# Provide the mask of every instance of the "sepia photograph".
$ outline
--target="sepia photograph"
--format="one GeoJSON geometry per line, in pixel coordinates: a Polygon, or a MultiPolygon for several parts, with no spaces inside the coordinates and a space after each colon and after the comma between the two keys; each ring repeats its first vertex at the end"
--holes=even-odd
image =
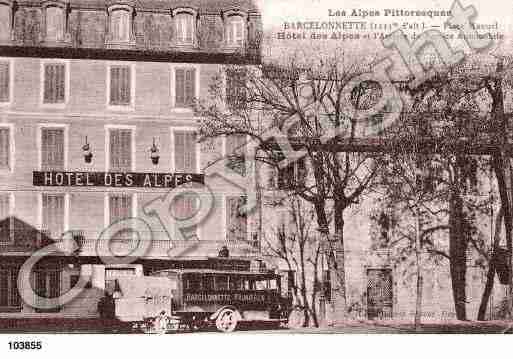
{"type": "Polygon", "coordinates": [[[71,347],[85,338],[99,347],[110,340],[118,346],[152,342],[155,349],[182,342],[223,346],[240,339],[232,354],[243,353],[248,343],[295,339],[297,354],[317,340],[346,340],[353,334],[385,334],[384,338],[427,338],[419,334],[437,334],[441,341],[448,334],[513,334],[513,5],[477,0],[392,0],[385,2],[363,0],[0,0],[0,343],[8,358],[16,352],[44,353],[65,337],[71,347]]]}

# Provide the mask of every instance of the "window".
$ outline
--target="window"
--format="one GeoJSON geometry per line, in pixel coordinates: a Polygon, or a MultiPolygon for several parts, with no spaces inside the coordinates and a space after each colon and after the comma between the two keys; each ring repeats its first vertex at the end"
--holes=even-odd
{"type": "MultiPolygon", "coordinates": [[[[108,224],[112,224],[117,222],[121,220],[133,217],[133,199],[131,195],[125,194],[114,194],[109,196],[109,220],[108,224]]],[[[119,231],[112,239],[119,240],[130,240],[133,238],[131,230],[127,228],[126,230],[119,231]]]]}
{"type": "Polygon", "coordinates": [[[132,70],[130,66],[126,65],[112,65],[109,69],[109,104],[115,106],[128,106],[132,104],[133,95],[132,93],[133,89],[132,82],[132,70]]]}
{"type": "Polygon", "coordinates": [[[110,145],[109,152],[110,161],[109,165],[111,171],[123,172],[132,171],[132,135],[133,133],[131,129],[109,129],[109,141],[110,145]]]}
{"type": "Polygon", "coordinates": [[[21,309],[21,298],[19,294],[17,284],[18,270],[15,268],[4,268],[6,267],[0,269],[0,310],[4,311],[8,308],[14,308],[18,310],[21,309]]]}
{"type": "Polygon", "coordinates": [[[178,44],[183,45],[193,45],[194,41],[195,31],[195,20],[193,15],[189,13],[181,12],[183,13],[179,13],[175,16],[176,32],[176,39],[178,44]]]}
{"type": "Polygon", "coordinates": [[[227,46],[234,47],[242,47],[244,43],[245,29],[244,31],[245,22],[242,16],[233,15],[227,18],[226,23],[225,29],[226,33],[226,42],[227,46]]]}
{"type": "Polygon", "coordinates": [[[247,240],[247,218],[246,213],[242,210],[246,203],[246,198],[242,196],[240,197],[226,197],[226,218],[227,220],[226,225],[227,231],[226,235],[228,240],[247,240]]]}
{"type": "Polygon", "coordinates": [[[231,135],[226,137],[226,154],[228,161],[228,166],[229,168],[243,176],[245,176],[246,172],[245,149],[246,139],[246,135],[231,135]]]}
{"type": "Polygon", "coordinates": [[[178,173],[196,173],[198,170],[198,160],[196,132],[187,130],[173,130],[174,154],[174,171],[178,173]]]}
{"type": "Polygon", "coordinates": [[[44,63],[43,66],[43,104],[64,104],[66,101],[66,85],[67,81],[66,76],[66,63],[44,63]]]}
{"type": "Polygon", "coordinates": [[[305,161],[303,157],[290,164],[286,167],[278,170],[277,183],[277,188],[281,190],[291,190],[305,186],[305,180],[307,175],[307,171],[305,161]]]}
{"type": "Polygon", "coordinates": [[[128,8],[118,8],[110,12],[110,34],[112,42],[127,42],[130,40],[131,14],[128,8]]]}
{"type": "MultiPolygon", "coordinates": [[[[6,103],[10,102],[11,98],[11,63],[8,61],[0,61],[0,103],[6,103]]],[[[0,22],[2,21],[0,18],[0,22]]]]}
{"type": "Polygon", "coordinates": [[[64,170],[65,164],[65,128],[41,128],[41,166],[43,171],[49,171],[54,170],[59,171],[64,170]]]}
{"type": "Polygon", "coordinates": [[[53,239],[59,239],[65,231],[65,194],[42,194],[42,229],[48,232],[48,235],[53,239]]]}
{"type": "Polygon", "coordinates": [[[0,40],[9,40],[11,37],[11,28],[12,24],[11,19],[11,8],[9,5],[5,4],[0,4],[0,40]]]}
{"type": "MultiPolygon", "coordinates": [[[[40,297],[49,298],[56,298],[60,295],[61,287],[61,274],[60,270],[56,269],[46,269],[44,270],[38,270],[34,272],[35,276],[35,291],[40,297]]],[[[36,312],[58,312],[59,308],[44,309],[36,308],[36,312]]]]}
{"type": "MultiPolygon", "coordinates": [[[[199,198],[195,194],[183,193],[175,197],[172,202],[172,214],[174,218],[178,221],[183,220],[187,220],[196,214],[199,209],[199,198]]],[[[197,226],[193,226],[188,228],[179,228],[182,232],[182,237],[185,237],[185,239],[197,239],[197,226]]]]}
{"type": "Polygon", "coordinates": [[[8,127],[0,127],[0,170],[11,170],[11,138],[10,133],[11,129],[8,127]]]}
{"type": "Polygon", "coordinates": [[[194,103],[196,96],[196,76],[197,76],[195,68],[179,68],[175,70],[175,107],[184,108],[191,107],[194,103]]]}
{"type": "Polygon", "coordinates": [[[243,69],[226,69],[226,102],[230,110],[234,111],[235,110],[245,109],[245,106],[247,102],[246,88],[247,76],[247,72],[243,69]]]}
{"type": "Polygon", "coordinates": [[[0,243],[11,243],[13,239],[13,230],[11,214],[11,195],[8,193],[0,193],[0,243]]]}
{"type": "Polygon", "coordinates": [[[64,9],[60,7],[52,6],[46,8],[46,32],[45,37],[46,41],[59,41],[64,39],[65,23],[64,9]]]}

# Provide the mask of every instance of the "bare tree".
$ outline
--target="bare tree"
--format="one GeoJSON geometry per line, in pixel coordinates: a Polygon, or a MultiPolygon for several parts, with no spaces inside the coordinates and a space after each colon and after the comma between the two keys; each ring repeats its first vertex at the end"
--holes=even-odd
{"type": "Polygon", "coordinates": [[[300,326],[319,326],[319,319],[317,310],[318,302],[318,293],[320,289],[320,281],[319,277],[322,257],[321,248],[321,242],[318,233],[315,229],[315,212],[310,204],[297,197],[293,197],[272,203],[274,207],[278,206],[285,210],[285,220],[264,237],[264,244],[262,250],[264,254],[273,257],[287,266],[288,270],[296,274],[298,279],[291,282],[292,286],[289,290],[293,297],[293,303],[301,312],[299,316],[300,326]]]}
{"type": "MultiPolygon", "coordinates": [[[[222,75],[215,79],[211,88],[211,98],[199,105],[199,111],[203,119],[200,126],[202,139],[234,135],[245,135],[258,144],[259,150],[254,158],[280,171],[282,160],[291,154],[279,150],[276,139],[272,140],[265,136],[271,129],[277,129],[289,139],[295,149],[303,149],[305,161],[310,165],[309,181],[305,181],[288,191],[314,205],[318,229],[325,237],[332,289],[331,311],[335,322],[345,318],[346,308],[344,249],[344,211],[356,202],[372,184],[378,169],[373,158],[376,154],[348,152],[341,153],[335,143],[342,137],[352,142],[368,124],[346,113],[345,92],[351,79],[368,70],[362,64],[355,61],[351,62],[339,55],[332,58],[300,64],[292,59],[284,65],[273,63],[244,71],[235,68],[226,70],[236,75],[230,78],[226,95],[222,75]],[[329,225],[327,212],[333,208],[333,225],[329,225]]],[[[376,97],[375,93],[361,87],[352,92],[351,100],[355,109],[371,107],[376,97]]]]}

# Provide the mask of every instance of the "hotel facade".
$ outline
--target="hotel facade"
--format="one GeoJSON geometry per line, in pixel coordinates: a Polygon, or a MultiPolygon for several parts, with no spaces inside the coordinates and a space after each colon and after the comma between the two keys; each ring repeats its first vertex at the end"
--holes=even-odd
{"type": "MultiPolygon", "coordinates": [[[[258,65],[260,58],[261,17],[252,1],[160,0],[138,1],[126,0],[112,1],[96,0],[20,1],[0,0],[0,317],[97,317],[99,300],[119,276],[138,275],[180,259],[200,260],[215,257],[226,246],[233,261],[258,257],[258,226],[254,217],[241,215],[240,207],[244,202],[244,191],[220,178],[205,180],[201,170],[240,144],[240,138],[228,138],[201,144],[197,142],[197,117],[192,108],[195,100],[207,96],[211,79],[220,74],[226,77],[225,66],[231,64],[258,65]],[[170,230],[156,217],[148,214],[146,207],[182,183],[207,181],[214,195],[213,212],[200,226],[170,230]],[[42,297],[54,297],[66,292],[76,284],[81,272],[92,276],[84,292],[72,301],[51,310],[38,309],[24,303],[19,294],[16,280],[20,267],[34,252],[67,236],[73,238],[79,247],[73,254],[58,253],[39,260],[31,276],[31,286],[42,297]],[[128,265],[105,265],[98,257],[96,241],[111,224],[132,217],[143,219],[151,229],[138,235],[153,242],[144,257],[128,265]]],[[[198,198],[182,195],[167,210],[178,218],[187,218],[197,210],[198,198]]],[[[113,243],[121,252],[134,250],[131,234],[119,232],[113,243]]],[[[226,86],[227,98],[233,88],[226,86]]]]}

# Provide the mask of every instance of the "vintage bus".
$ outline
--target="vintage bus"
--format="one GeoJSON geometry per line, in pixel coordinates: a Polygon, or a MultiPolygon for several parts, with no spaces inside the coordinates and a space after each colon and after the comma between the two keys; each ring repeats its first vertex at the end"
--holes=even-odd
{"type": "Polygon", "coordinates": [[[129,322],[146,332],[159,332],[187,329],[193,330],[214,325],[220,332],[233,332],[241,322],[252,323],[258,322],[275,323],[285,323],[291,311],[291,299],[287,296],[282,296],[280,275],[270,271],[266,272],[202,269],[169,269],[156,271],[136,280],[118,279],[118,290],[115,296],[116,317],[123,322],[129,322]]]}

